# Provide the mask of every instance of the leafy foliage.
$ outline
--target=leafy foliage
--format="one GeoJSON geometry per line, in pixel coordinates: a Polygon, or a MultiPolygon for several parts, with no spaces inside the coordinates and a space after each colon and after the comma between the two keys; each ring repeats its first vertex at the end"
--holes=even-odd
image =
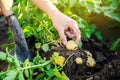
{"type": "Polygon", "coordinates": [[[9,68],[5,71],[4,72],[0,72],[0,80],[24,80],[28,79],[26,80],[42,80],[40,79],[45,80],[66,80],[67,78],[66,74],[62,71],[62,72],[61,74],[60,66],[59,66],[55,64],[51,64],[54,63],[53,58],[49,59],[51,60],[46,60],[46,58],[41,58],[41,55],[40,57],[38,51],[37,54],[35,58],[34,57],[33,62],[29,62],[28,58],[27,60],[26,58],[25,62],[22,62],[18,61],[16,56],[11,56],[11,55],[7,53],[7,54],[3,52],[0,52],[0,56],[4,56],[2,57],[0,57],[0,60],[3,60],[8,62],[8,64],[9,68]],[[35,79],[33,75],[34,73],[38,73],[34,76],[36,76],[35,79]],[[38,70],[37,72],[35,71],[38,70]]]}
{"type": "MultiPolygon", "coordinates": [[[[82,37],[85,38],[90,38],[93,33],[97,36],[98,40],[102,41],[102,37],[100,32],[96,32],[96,26],[93,24],[91,24],[89,23],[92,18],[90,20],[89,15],[92,13],[102,14],[108,17],[113,20],[120,22],[120,9],[119,11],[120,5],[120,0],[51,0],[56,6],[56,7],[60,10],[65,14],[74,19],[78,22],[78,25],[81,31],[82,37]]],[[[50,47],[51,44],[60,43],[59,37],[57,31],[54,29],[51,21],[47,15],[41,11],[36,7],[28,0],[15,0],[14,7],[13,5],[13,10],[19,21],[20,25],[21,25],[26,38],[33,36],[35,37],[35,46],[38,51],[41,47],[45,52],[49,51],[50,47]]],[[[58,66],[54,61],[52,57],[50,60],[46,60],[46,58],[41,58],[37,52],[37,56],[33,59],[33,62],[29,62],[28,58],[24,63],[19,61],[18,61],[16,56],[12,56],[7,53],[0,52],[0,59],[5,61],[8,62],[9,66],[7,71],[3,72],[0,72],[0,79],[3,80],[3,79],[8,80],[24,80],[28,79],[29,80],[33,80],[33,74],[36,73],[35,70],[39,70],[38,71],[39,74],[35,75],[36,77],[36,79],[34,80],[41,80],[39,79],[46,80],[66,80],[67,77],[66,76],[64,72],[60,71],[60,69],[58,69],[62,66],[58,66]]],[[[115,43],[114,42],[110,50],[115,50],[115,49],[120,41],[119,37],[115,43]]],[[[10,36],[11,34],[9,31],[9,38],[13,40],[13,36],[10,36]]],[[[57,56],[58,59],[58,55],[54,55],[54,60],[57,56]]],[[[83,45],[82,44],[80,41],[79,46],[83,45]]],[[[60,61],[55,61],[58,62],[60,61]]]]}
{"type": "MultiPolygon", "coordinates": [[[[57,31],[54,29],[51,21],[47,15],[41,11],[36,7],[28,0],[17,0],[13,8],[15,14],[16,14],[21,25],[24,33],[25,33],[26,38],[32,36],[34,36],[36,41],[34,42],[39,43],[42,45],[43,45],[43,50],[47,51],[49,50],[46,46],[45,48],[46,43],[49,48],[50,44],[61,42],[59,41],[59,37],[57,31]]],[[[92,33],[95,31],[95,25],[91,25],[86,21],[77,15],[76,13],[72,12],[71,11],[72,8],[76,6],[75,5],[77,2],[77,0],[58,0],[56,4],[56,6],[59,5],[59,7],[58,8],[63,6],[64,7],[63,12],[67,15],[71,17],[77,21],[78,21],[79,28],[81,29],[82,36],[85,38],[90,38],[92,33]],[[63,4],[60,4],[61,3],[63,4]]],[[[55,1],[52,2],[55,3],[55,1]]]]}
{"type": "Polygon", "coordinates": [[[67,9],[68,15],[69,13],[71,14],[75,13],[76,14],[85,19],[86,19],[87,16],[91,13],[103,14],[108,17],[119,22],[120,22],[120,9],[119,11],[120,5],[120,0],[50,0],[60,8],[63,8],[60,10],[64,10],[65,14],[66,12],[66,7],[67,9]]]}

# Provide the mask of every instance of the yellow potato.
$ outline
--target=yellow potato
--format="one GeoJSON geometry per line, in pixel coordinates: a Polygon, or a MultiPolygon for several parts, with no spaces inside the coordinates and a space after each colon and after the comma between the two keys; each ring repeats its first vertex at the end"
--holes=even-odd
{"type": "Polygon", "coordinates": [[[82,58],[79,57],[75,59],[76,64],[77,64],[81,65],[83,62],[82,58]]]}
{"type": "Polygon", "coordinates": [[[86,63],[87,67],[94,67],[96,63],[94,59],[92,57],[88,57],[86,63]]]}
{"type": "Polygon", "coordinates": [[[93,57],[91,52],[86,50],[85,52],[86,52],[88,57],[93,57]]]}
{"type": "Polygon", "coordinates": [[[58,57],[54,57],[54,59],[55,63],[59,65],[59,66],[63,66],[63,64],[65,60],[66,59],[62,56],[56,56],[58,57]]]}
{"type": "Polygon", "coordinates": [[[66,47],[68,50],[77,50],[78,48],[78,46],[76,42],[72,40],[71,40],[67,42],[66,47]]]}

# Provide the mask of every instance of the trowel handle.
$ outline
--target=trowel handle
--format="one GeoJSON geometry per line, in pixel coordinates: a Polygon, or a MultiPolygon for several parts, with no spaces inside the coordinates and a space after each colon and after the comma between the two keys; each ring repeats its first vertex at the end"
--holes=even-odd
{"type": "Polygon", "coordinates": [[[10,16],[6,17],[7,22],[11,29],[13,33],[15,42],[16,44],[16,52],[17,56],[21,56],[21,58],[22,60],[20,61],[23,61],[28,58],[31,59],[31,58],[28,46],[27,45],[24,35],[21,28],[15,15],[11,14],[13,15],[8,15],[10,16]]]}
{"type": "Polygon", "coordinates": [[[25,62],[23,61],[27,59],[27,58],[31,59],[30,53],[28,47],[23,33],[21,28],[15,15],[13,15],[12,8],[13,0],[0,0],[0,7],[2,11],[2,13],[6,18],[7,22],[13,33],[16,46],[15,51],[14,49],[13,53],[16,53],[17,57],[20,61],[25,62]]]}
{"type": "Polygon", "coordinates": [[[10,16],[6,17],[7,22],[13,33],[15,42],[17,42],[15,43],[24,47],[28,48],[24,35],[21,28],[15,15],[11,14],[13,15],[8,15],[10,16]]]}

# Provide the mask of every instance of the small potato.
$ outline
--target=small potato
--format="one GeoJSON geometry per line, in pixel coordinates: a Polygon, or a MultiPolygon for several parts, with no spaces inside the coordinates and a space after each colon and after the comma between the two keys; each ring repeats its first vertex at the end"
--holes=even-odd
{"type": "Polygon", "coordinates": [[[78,46],[76,42],[72,40],[71,40],[67,42],[66,47],[68,50],[77,50],[78,48],[78,46]]]}
{"type": "Polygon", "coordinates": [[[86,50],[85,53],[87,53],[88,58],[89,57],[93,57],[91,52],[86,50]]]}
{"type": "Polygon", "coordinates": [[[86,63],[87,67],[94,67],[96,63],[94,59],[92,57],[88,57],[86,63]]]}
{"type": "Polygon", "coordinates": [[[75,59],[76,64],[81,65],[83,62],[82,58],[79,57],[75,59]]]}
{"type": "Polygon", "coordinates": [[[56,56],[58,57],[54,57],[54,59],[55,63],[59,65],[59,66],[63,66],[63,64],[65,60],[66,59],[62,56],[56,56]]]}

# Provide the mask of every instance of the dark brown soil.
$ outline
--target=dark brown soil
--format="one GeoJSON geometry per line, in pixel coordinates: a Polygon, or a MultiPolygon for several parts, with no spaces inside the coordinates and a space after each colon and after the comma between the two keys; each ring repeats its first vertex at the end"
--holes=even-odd
{"type": "MultiPolygon", "coordinates": [[[[119,51],[117,52],[110,52],[109,49],[109,44],[104,42],[100,42],[96,40],[91,38],[92,39],[86,40],[88,39],[82,39],[83,45],[83,47],[78,49],[79,50],[73,51],[69,51],[63,46],[55,47],[48,52],[46,53],[42,51],[40,55],[43,57],[46,57],[48,59],[50,58],[53,52],[58,52],[67,59],[69,56],[69,58],[66,65],[64,66],[63,70],[70,79],[71,80],[120,80],[120,56],[119,58],[120,53],[119,51]],[[88,68],[86,65],[87,55],[86,50],[90,51],[92,53],[94,60],[95,58],[96,63],[95,67],[92,68],[88,68]],[[77,57],[81,57],[83,60],[83,64],[81,65],[77,65],[75,62],[75,58],[77,57]]],[[[0,19],[0,45],[1,45],[2,44],[6,43],[8,39],[7,32],[8,27],[7,26],[3,21],[5,20],[1,19],[3,20],[0,19]]],[[[31,53],[33,53],[35,52],[34,45],[31,45],[31,42],[34,43],[34,38],[29,38],[31,39],[27,39],[27,40],[31,53]]],[[[0,61],[0,71],[6,70],[7,66],[7,63],[3,62],[5,61],[0,61]]],[[[1,46],[0,46],[0,52],[2,50],[1,46]]],[[[33,57],[35,56],[33,55],[32,55],[33,57]]]]}
{"type": "MultiPolygon", "coordinates": [[[[0,17],[0,51],[4,51],[4,50],[1,46],[2,44],[7,43],[8,37],[7,33],[8,27],[8,26],[5,22],[4,18],[0,17]]],[[[6,70],[7,66],[7,63],[3,61],[0,61],[0,71],[2,71],[6,70]]]]}
{"type": "Polygon", "coordinates": [[[114,52],[110,52],[109,49],[109,47],[104,43],[98,43],[96,42],[92,39],[88,40],[84,39],[82,40],[83,44],[83,48],[79,48],[78,50],[74,51],[68,51],[64,46],[58,47],[57,47],[53,49],[47,53],[41,53],[41,56],[49,58],[52,54],[54,52],[58,52],[67,59],[69,57],[67,64],[65,65],[63,70],[64,70],[67,75],[70,79],[71,80],[120,80],[120,59],[119,54],[115,54],[114,52]],[[87,57],[87,53],[85,52],[86,50],[91,52],[93,56],[94,60],[95,58],[96,63],[95,67],[91,68],[87,67],[86,64],[87,57]],[[75,62],[75,58],[78,58],[76,57],[81,57],[83,60],[83,64],[81,65],[76,64],[75,62]]]}

